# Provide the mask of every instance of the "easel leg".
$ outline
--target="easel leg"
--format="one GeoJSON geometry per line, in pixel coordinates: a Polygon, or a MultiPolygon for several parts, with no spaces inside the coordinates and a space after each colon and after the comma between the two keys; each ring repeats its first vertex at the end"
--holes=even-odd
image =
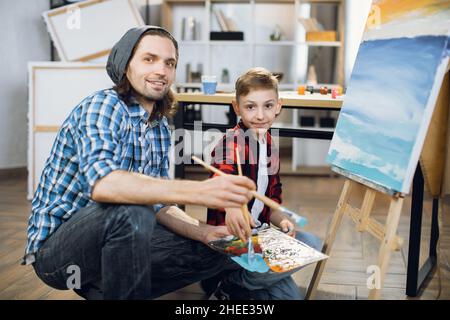
{"type": "Polygon", "coordinates": [[[442,209],[443,204],[441,200],[440,202],[438,197],[433,199],[432,212],[432,218],[430,244],[430,251],[429,256],[432,258],[436,259],[437,257],[437,245],[439,237],[439,212],[442,212],[443,208],[442,209]]]}
{"type": "Polygon", "coordinates": [[[439,202],[438,198],[433,198],[431,232],[429,256],[423,265],[421,267],[419,264],[421,237],[423,208],[423,198],[424,180],[420,166],[418,166],[413,182],[412,202],[411,213],[410,231],[408,257],[407,272],[406,295],[412,297],[416,297],[425,279],[435,267],[437,258],[436,247],[439,236],[438,218],[439,202]]]}
{"type": "Polygon", "coordinates": [[[410,225],[409,246],[408,252],[407,275],[406,294],[409,296],[416,296],[417,294],[419,267],[420,248],[422,221],[423,202],[424,192],[424,179],[420,165],[418,165],[414,176],[412,192],[411,215],[410,225]]]}
{"type": "MultiPolygon", "coordinates": [[[[342,218],[344,214],[350,193],[351,187],[353,182],[347,180],[344,185],[336,210],[334,214],[332,222],[322,249],[322,253],[329,255],[332,246],[335,240],[337,230],[341,223],[342,218]]],[[[316,267],[306,294],[306,299],[314,299],[316,294],[317,289],[322,273],[324,269],[326,260],[321,260],[323,261],[319,261],[316,267]]]]}
{"type": "Polygon", "coordinates": [[[378,260],[378,265],[380,269],[379,277],[380,277],[379,281],[380,287],[377,287],[371,290],[369,294],[369,299],[379,299],[385,276],[389,264],[391,252],[393,248],[399,222],[404,198],[396,198],[391,200],[391,202],[385,227],[386,229],[385,235],[381,244],[378,260]]]}

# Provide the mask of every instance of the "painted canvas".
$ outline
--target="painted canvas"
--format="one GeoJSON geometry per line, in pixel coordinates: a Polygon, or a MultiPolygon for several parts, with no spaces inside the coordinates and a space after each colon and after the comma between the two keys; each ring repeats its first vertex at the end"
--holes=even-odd
{"type": "Polygon", "coordinates": [[[379,186],[390,193],[409,193],[412,181],[443,77],[448,66],[449,55],[450,1],[446,0],[375,0],[373,4],[356,60],[343,105],[328,154],[327,160],[337,172],[350,174],[371,185],[379,186]]]}

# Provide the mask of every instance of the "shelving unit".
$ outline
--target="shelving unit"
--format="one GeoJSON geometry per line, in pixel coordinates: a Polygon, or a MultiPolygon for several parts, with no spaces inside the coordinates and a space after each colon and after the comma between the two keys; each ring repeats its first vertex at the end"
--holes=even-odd
{"type": "MultiPolygon", "coordinates": [[[[270,70],[276,72],[293,70],[292,75],[289,79],[283,77],[281,84],[287,85],[293,90],[300,84],[305,83],[307,66],[301,66],[307,59],[309,47],[337,47],[337,64],[336,81],[332,82],[344,86],[344,66],[343,62],[344,48],[344,11],[345,0],[284,0],[280,1],[256,0],[240,0],[229,1],[207,0],[167,0],[162,3],[161,25],[171,31],[177,39],[182,39],[181,26],[183,19],[189,16],[196,19],[199,39],[195,40],[179,41],[180,52],[188,48],[190,52],[181,55],[178,76],[178,83],[185,83],[186,76],[184,68],[186,63],[190,62],[193,67],[200,63],[204,63],[203,70],[205,74],[211,74],[217,69],[227,68],[231,70],[230,78],[234,79],[243,71],[237,66],[229,67],[235,60],[227,60],[226,52],[220,51],[220,57],[224,61],[216,64],[213,59],[217,56],[213,51],[232,47],[228,51],[239,50],[247,50],[248,54],[238,58],[250,66],[254,66],[257,61],[259,53],[258,49],[275,50],[275,48],[283,48],[290,49],[290,61],[273,57],[284,65],[285,70],[270,70]],[[338,41],[322,42],[305,42],[305,33],[297,18],[310,12],[304,5],[333,4],[338,5],[338,41]],[[221,31],[213,11],[220,8],[228,17],[232,17],[239,29],[244,32],[244,41],[225,41],[209,40],[209,31],[221,31]],[[285,37],[280,41],[269,41],[269,34],[276,25],[281,25],[285,37]],[[201,55],[191,51],[193,46],[201,49],[201,55]]],[[[220,83],[219,88],[224,84],[220,83]]],[[[220,78],[220,73],[216,75],[220,78]]]]}
{"type": "MultiPolygon", "coordinates": [[[[233,91],[235,79],[248,68],[255,66],[262,66],[273,72],[280,72],[284,74],[280,82],[280,90],[295,90],[299,85],[307,84],[307,74],[312,51],[316,48],[329,48],[318,51],[335,50],[327,64],[334,65],[334,75],[332,81],[322,81],[318,77],[318,85],[338,85],[345,86],[344,63],[344,28],[345,0],[240,0],[228,1],[206,0],[167,0],[162,2],[161,13],[162,26],[170,30],[179,41],[180,58],[176,82],[179,88],[200,88],[200,83],[190,83],[186,81],[186,64],[190,63],[192,71],[196,71],[201,63],[203,74],[215,75],[219,78],[218,91],[233,91]],[[314,6],[324,4],[336,6],[336,25],[337,41],[306,42],[306,33],[298,17],[308,18],[314,6]],[[244,32],[244,41],[212,41],[209,37],[209,31],[221,31],[214,12],[220,8],[225,15],[232,18],[239,30],[244,32]],[[197,40],[182,41],[182,21],[188,17],[193,17],[197,22],[197,40]],[[284,34],[280,41],[270,41],[270,35],[278,25],[284,34]],[[220,82],[222,71],[225,67],[229,72],[230,83],[220,82]]],[[[304,162],[305,148],[308,148],[307,141],[292,139],[293,169],[304,162]]],[[[277,126],[299,127],[299,110],[285,110],[278,120],[277,126]]],[[[219,122],[227,119],[225,114],[229,109],[217,107],[202,111],[205,122],[219,122]]],[[[319,154],[328,149],[326,140],[323,146],[319,146],[319,154]]],[[[317,161],[318,165],[324,165],[324,161],[317,161]]],[[[317,158],[325,158],[318,154],[317,158]]]]}

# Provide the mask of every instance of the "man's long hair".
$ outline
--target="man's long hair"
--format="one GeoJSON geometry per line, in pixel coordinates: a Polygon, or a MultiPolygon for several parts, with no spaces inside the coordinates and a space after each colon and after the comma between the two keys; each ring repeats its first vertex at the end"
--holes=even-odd
{"type": "MultiPolygon", "coordinates": [[[[169,88],[167,94],[160,100],[155,101],[155,104],[151,116],[150,120],[159,119],[164,116],[168,117],[172,117],[177,111],[176,104],[176,100],[173,91],[169,88]]],[[[128,105],[132,103],[132,97],[136,97],[138,94],[133,88],[126,75],[126,73],[120,82],[111,88],[116,91],[120,98],[128,105]]],[[[176,51],[176,59],[178,62],[178,45],[176,41],[171,34],[161,29],[151,29],[142,34],[134,48],[126,69],[127,71],[129,63],[132,59],[139,44],[142,38],[147,35],[155,35],[163,37],[170,39],[173,43],[175,47],[176,51]]]]}

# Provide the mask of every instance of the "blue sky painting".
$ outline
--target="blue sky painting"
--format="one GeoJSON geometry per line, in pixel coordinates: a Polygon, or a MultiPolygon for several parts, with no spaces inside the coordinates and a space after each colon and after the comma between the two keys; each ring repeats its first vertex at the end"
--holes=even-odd
{"type": "MultiPolygon", "coordinates": [[[[447,31],[443,28],[437,33],[435,28],[429,35],[421,29],[420,33],[414,34],[409,30],[400,31],[399,19],[393,19],[376,30],[366,31],[367,36],[360,46],[350,81],[328,155],[327,160],[331,165],[356,176],[394,192],[409,193],[412,179],[420,154],[441,82],[448,63],[448,52],[450,20],[447,20],[447,31]],[[389,27],[394,24],[393,38],[389,38],[389,27]]],[[[450,8],[430,14],[436,18],[436,13],[441,18],[450,17],[450,8]]],[[[414,19],[410,13],[405,20],[409,25],[414,19]]]]}

